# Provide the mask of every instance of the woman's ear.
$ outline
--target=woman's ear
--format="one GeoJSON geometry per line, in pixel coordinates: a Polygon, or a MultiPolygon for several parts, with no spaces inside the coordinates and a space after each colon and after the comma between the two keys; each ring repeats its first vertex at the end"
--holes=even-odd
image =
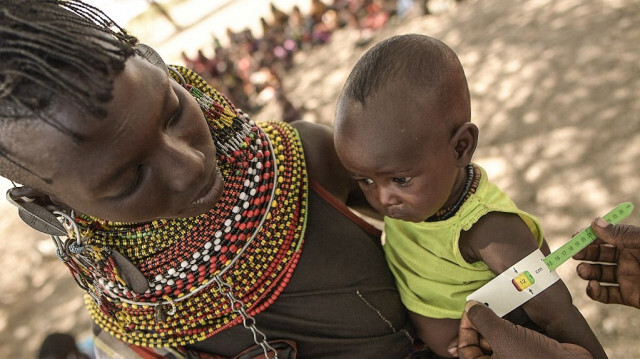
{"type": "Polygon", "coordinates": [[[57,198],[53,196],[32,187],[26,186],[22,186],[20,187],[15,187],[8,190],[7,195],[11,197],[15,202],[34,203],[50,211],[58,210],[65,211],[70,210],[70,207],[65,204],[57,198]]]}
{"type": "Polygon", "coordinates": [[[456,163],[459,167],[463,167],[470,163],[476,148],[477,144],[479,131],[476,125],[470,122],[466,122],[457,129],[451,139],[451,147],[454,152],[456,163]]]}
{"type": "Polygon", "coordinates": [[[151,47],[147,45],[142,43],[138,43],[134,48],[135,52],[155,66],[162,69],[163,71],[167,72],[169,71],[168,67],[162,58],[156,50],[151,47]]]}
{"type": "Polygon", "coordinates": [[[42,192],[30,187],[14,187],[7,191],[7,200],[18,208],[18,215],[26,224],[40,232],[55,236],[63,236],[67,235],[67,231],[58,219],[57,215],[63,208],[49,196],[42,192]]]}

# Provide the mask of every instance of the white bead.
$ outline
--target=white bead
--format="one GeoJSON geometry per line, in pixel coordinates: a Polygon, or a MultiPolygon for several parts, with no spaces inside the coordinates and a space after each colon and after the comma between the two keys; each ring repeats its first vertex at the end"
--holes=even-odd
{"type": "Polygon", "coordinates": [[[189,264],[187,261],[183,261],[182,263],[181,261],[181,266],[182,268],[186,268],[189,264]]]}
{"type": "Polygon", "coordinates": [[[201,253],[203,256],[208,254],[210,252],[208,251],[210,250],[206,249],[201,252],[201,253]]]}
{"type": "Polygon", "coordinates": [[[257,191],[256,190],[255,188],[254,188],[250,190],[250,195],[253,196],[255,195],[257,191]]]}
{"type": "Polygon", "coordinates": [[[239,197],[241,201],[242,199],[243,201],[247,199],[247,194],[243,192],[241,192],[239,197]]]}
{"type": "MultiPolygon", "coordinates": [[[[227,219],[224,223],[225,226],[230,226],[232,223],[231,219],[227,219]]],[[[237,213],[236,211],[235,213],[237,213]]]]}
{"type": "Polygon", "coordinates": [[[191,268],[192,271],[194,272],[198,270],[198,266],[197,265],[193,265],[191,268]]]}
{"type": "Polygon", "coordinates": [[[214,252],[215,250],[216,252],[220,250],[221,248],[221,246],[220,245],[216,245],[214,248],[214,252]]]}
{"type": "Polygon", "coordinates": [[[260,181],[260,177],[257,175],[255,176],[254,177],[254,182],[256,182],[256,183],[260,181]]]}
{"type": "Polygon", "coordinates": [[[204,246],[205,249],[207,250],[211,248],[212,247],[212,243],[210,242],[206,242],[204,246]]]}
{"type": "Polygon", "coordinates": [[[205,255],[203,258],[203,261],[208,262],[210,260],[210,256],[209,255],[205,255]]]}
{"type": "Polygon", "coordinates": [[[239,214],[238,214],[233,218],[237,221],[240,221],[242,218],[243,217],[239,214]]]}
{"type": "Polygon", "coordinates": [[[194,259],[198,259],[200,257],[200,253],[198,252],[194,252],[196,253],[192,253],[194,254],[192,255],[194,259]]]}
{"type": "Polygon", "coordinates": [[[176,274],[176,270],[174,268],[170,268],[168,271],[168,274],[173,276],[174,275],[176,274]]]}
{"type": "Polygon", "coordinates": [[[215,237],[217,238],[220,238],[222,235],[222,231],[218,231],[215,233],[215,237]]]}
{"type": "Polygon", "coordinates": [[[251,183],[248,179],[244,181],[244,187],[249,187],[251,183]]]}
{"type": "Polygon", "coordinates": [[[158,284],[158,285],[155,286],[155,289],[159,291],[160,290],[162,290],[162,286],[158,284]]]}
{"type": "Polygon", "coordinates": [[[225,227],[224,231],[225,233],[229,233],[231,231],[231,227],[229,226],[227,227],[225,227]]]}
{"type": "Polygon", "coordinates": [[[174,284],[174,280],[172,279],[171,279],[167,281],[167,285],[173,285],[174,284]]]}
{"type": "Polygon", "coordinates": [[[262,163],[258,162],[257,164],[256,162],[256,167],[257,169],[261,169],[262,167],[262,163]]]}
{"type": "Polygon", "coordinates": [[[219,238],[215,240],[214,243],[215,245],[219,245],[221,242],[221,238],[220,240],[219,238]]]}
{"type": "Polygon", "coordinates": [[[183,279],[186,278],[186,274],[183,272],[181,272],[179,276],[182,280],[183,279]]]}
{"type": "Polygon", "coordinates": [[[163,276],[159,274],[155,276],[155,281],[162,281],[163,277],[163,276]]]}
{"type": "Polygon", "coordinates": [[[250,204],[249,201],[247,201],[243,202],[243,205],[242,205],[244,209],[247,209],[248,208],[250,204]]]}
{"type": "MultiPolygon", "coordinates": [[[[232,210],[233,213],[239,213],[241,209],[239,208],[241,207],[235,206],[234,206],[232,210]]],[[[227,224],[225,221],[225,225],[229,225],[231,223],[227,224]]]]}

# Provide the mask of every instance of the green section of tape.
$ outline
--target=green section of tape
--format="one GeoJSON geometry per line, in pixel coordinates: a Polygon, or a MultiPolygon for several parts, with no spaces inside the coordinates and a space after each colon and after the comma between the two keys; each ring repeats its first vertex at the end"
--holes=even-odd
{"type": "MultiPolygon", "coordinates": [[[[551,271],[553,271],[563,263],[591,243],[597,238],[591,227],[587,227],[568,242],[543,259],[543,261],[549,269],[551,271]]],[[[632,203],[628,202],[624,202],[615,207],[614,209],[602,217],[606,221],[612,224],[617,224],[625,218],[632,212],[634,207],[632,203]]]]}

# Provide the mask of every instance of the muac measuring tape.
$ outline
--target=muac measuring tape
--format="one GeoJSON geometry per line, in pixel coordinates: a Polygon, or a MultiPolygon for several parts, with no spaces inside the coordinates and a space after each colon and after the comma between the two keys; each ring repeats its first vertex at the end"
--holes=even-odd
{"type": "MultiPolygon", "coordinates": [[[[559,266],[595,240],[597,237],[591,228],[587,227],[562,246],[545,257],[541,251],[537,250],[521,260],[480,288],[468,296],[466,300],[474,300],[485,304],[501,317],[523,304],[560,279],[555,270],[559,266]]],[[[623,202],[601,218],[612,224],[617,224],[629,215],[635,206],[629,202],[623,202]]]]}

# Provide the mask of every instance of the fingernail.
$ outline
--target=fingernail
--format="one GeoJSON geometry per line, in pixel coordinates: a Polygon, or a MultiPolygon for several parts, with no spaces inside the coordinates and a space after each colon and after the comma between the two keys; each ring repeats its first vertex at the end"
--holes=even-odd
{"type": "Polygon", "coordinates": [[[469,300],[465,305],[465,307],[464,311],[467,312],[471,307],[475,305],[480,304],[479,302],[473,300],[469,300]]]}
{"type": "Polygon", "coordinates": [[[600,217],[597,217],[594,222],[598,227],[605,228],[610,224],[604,220],[600,217]]]}
{"type": "Polygon", "coordinates": [[[582,263],[580,263],[576,268],[578,275],[586,275],[587,273],[587,268],[588,268],[586,264],[582,263]]]}
{"type": "Polygon", "coordinates": [[[447,349],[449,353],[450,354],[455,357],[459,356],[458,355],[457,347],[455,346],[453,347],[451,347],[447,349]]]}

